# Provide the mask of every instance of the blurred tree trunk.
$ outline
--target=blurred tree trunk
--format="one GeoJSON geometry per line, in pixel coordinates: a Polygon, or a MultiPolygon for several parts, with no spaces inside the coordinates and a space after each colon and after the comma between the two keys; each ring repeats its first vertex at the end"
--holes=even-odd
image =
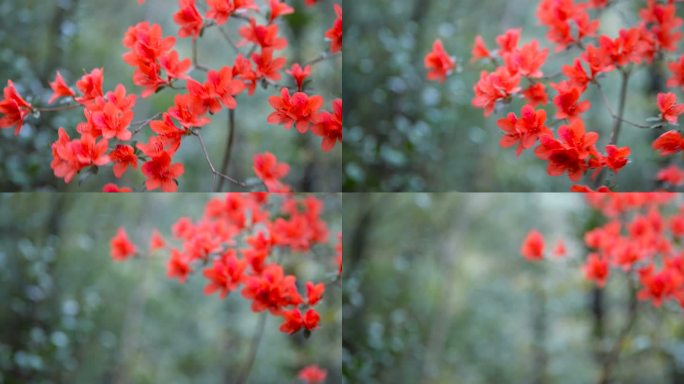
{"type": "Polygon", "coordinates": [[[360,261],[365,257],[368,244],[368,237],[375,220],[375,213],[371,201],[372,195],[367,195],[360,199],[362,203],[358,205],[361,212],[353,228],[349,242],[349,253],[344,255],[347,262],[345,268],[346,272],[353,272],[360,261]]]}
{"type": "MultiPolygon", "coordinates": [[[[139,283],[131,292],[121,331],[119,350],[115,366],[111,374],[113,384],[125,384],[133,382],[130,375],[132,370],[130,366],[135,359],[135,355],[139,353],[142,330],[145,319],[145,305],[149,295],[151,282],[150,273],[152,259],[150,254],[144,254],[145,250],[141,250],[142,254],[140,259],[128,261],[131,262],[138,262],[139,266],[137,270],[139,283]]],[[[149,214],[149,210],[139,209],[136,222],[141,223],[143,213],[149,214]]],[[[149,197],[145,197],[142,205],[147,205],[149,197]]],[[[155,204],[150,206],[160,209],[161,205],[155,204]]],[[[154,211],[150,216],[155,216],[154,211]]]]}
{"type": "Polygon", "coordinates": [[[445,238],[441,240],[442,248],[439,263],[444,266],[445,272],[441,279],[440,292],[430,322],[433,325],[426,344],[426,350],[423,358],[420,383],[430,383],[436,374],[447,344],[449,327],[452,323],[456,308],[450,300],[453,296],[453,283],[456,279],[459,271],[458,259],[463,248],[464,236],[467,232],[471,216],[468,212],[468,206],[460,208],[458,218],[455,224],[448,227],[445,238]]]}
{"type": "MultiPolygon", "coordinates": [[[[53,277],[52,273],[58,261],[58,257],[50,260],[29,260],[21,256],[17,264],[20,277],[14,280],[17,284],[16,286],[7,286],[2,288],[17,292],[16,297],[25,302],[31,302],[29,311],[16,311],[2,333],[3,344],[13,353],[21,351],[40,353],[40,357],[45,360],[52,360],[47,351],[31,349],[31,333],[33,329],[39,329],[47,335],[51,334],[56,322],[51,316],[59,316],[58,285],[53,283],[49,285],[50,290],[41,285],[29,271],[38,263],[42,263],[47,276],[53,277]],[[41,289],[43,296],[39,299],[32,299],[26,296],[28,288],[41,289]]],[[[31,233],[15,232],[15,228],[6,230],[2,228],[3,237],[8,236],[16,240],[22,237],[30,238],[33,244],[38,248],[49,245],[44,243],[60,236],[63,218],[66,210],[68,195],[56,194],[45,198],[51,202],[51,209],[42,226],[36,229],[30,227],[31,233]]],[[[6,376],[18,380],[15,382],[32,382],[38,380],[34,372],[21,370],[16,364],[12,364],[10,369],[6,376]]],[[[42,375],[58,381],[63,372],[57,370],[52,372],[50,367],[44,371],[42,375]]]]}
{"type": "MultiPolygon", "coordinates": [[[[537,384],[544,384],[549,383],[548,374],[548,362],[549,358],[546,348],[546,344],[548,331],[547,298],[545,290],[542,284],[535,284],[532,294],[533,320],[532,324],[533,344],[533,379],[532,383],[537,384]]],[[[534,279],[537,282],[545,277],[537,275],[534,279]]]]}

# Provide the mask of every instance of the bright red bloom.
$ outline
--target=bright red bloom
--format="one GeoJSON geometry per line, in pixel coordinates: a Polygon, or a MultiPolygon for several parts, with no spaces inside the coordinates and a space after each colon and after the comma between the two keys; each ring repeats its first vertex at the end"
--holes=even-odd
{"type": "Polygon", "coordinates": [[[342,99],[337,99],[333,101],[333,113],[325,111],[318,114],[315,124],[312,127],[312,132],[317,135],[323,138],[322,145],[323,152],[332,150],[337,142],[342,143],[343,136],[343,128],[342,121],[343,117],[342,110],[342,99]]]}
{"type": "Polygon", "coordinates": [[[207,10],[206,17],[215,21],[219,25],[225,24],[230,16],[234,13],[235,7],[232,0],[207,0],[208,12],[207,10]]]}
{"type": "Polygon", "coordinates": [[[550,129],[545,125],[546,117],[546,112],[542,110],[535,111],[531,105],[526,105],[522,108],[519,119],[514,113],[509,113],[506,118],[501,119],[496,123],[506,134],[501,138],[500,145],[505,148],[518,144],[516,153],[519,157],[523,150],[530,148],[535,144],[541,135],[547,135],[552,133],[550,129]]]}
{"type": "Polygon", "coordinates": [[[553,100],[554,105],[558,108],[555,117],[558,119],[565,119],[574,120],[579,118],[579,116],[590,108],[591,104],[588,100],[578,101],[582,93],[582,89],[568,82],[563,82],[559,83],[552,83],[551,86],[559,93],[553,100]]]}
{"type": "Polygon", "coordinates": [[[627,164],[629,160],[628,157],[631,152],[630,148],[626,146],[624,147],[618,147],[614,145],[606,145],[606,151],[607,155],[603,159],[607,167],[616,173],[627,164]]]}
{"type": "Polygon", "coordinates": [[[128,187],[120,187],[115,184],[111,183],[108,183],[103,186],[102,192],[109,193],[127,193],[132,192],[132,189],[128,187]]]}
{"type": "Polygon", "coordinates": [[[320,316],[316,310],[312,309],[308,309],[304,316],[303,321],[303,325],[306,330],[311,331],[316,329],[317,328],[320,321],[320,316]]]}
{"type": "Polygon", "coordinates": [[[517,73],[524,77],[531,78],[539,78],[543,76],[541,69],[545,62],[548,55],[548,49],[539,50],[539,45],[537,40],[532,40],[530,43],[523,46],[519,49],[513,51],[504,57],[506,65],[512,73],[517,73]]]}
{"type": "Polygon", "coordinates": [[[203,19],[195,4],[195,0],[179,0],[179,6],[180,8],[178,12],[174,14],[173,19],[180,27],[179,36],[183,38],[188,37],[192,37],[193,39],[197,39],[201,32],[203,24],[203,19]]]}
{"type": "Polygon", "coordinates": [[[59,71],[56,72],[56,77],[54,81],[50,83],[50,86],[53,91],[53,94],[49,100],[47,104],[52,104],[60,98],[65,97],[74,97],[75,93],[66,83],[64,79],[59,71]]]}
{"type": "Polygon", "coordinates": [[[163,249],[166,245],[166,243],[164,239],[161,235],[156,229],[152,234],[150,241],[149,247],[150,251],[154,251],[156,250],[163,249]]]}
{"type": "Polygon", "coordinates": [[[593,80],[593,73],[590,77],[585,71],[580,60],[576,58],[573,66],[565,65],[563,66],[562,71],[568,78],[571,84],[580,88],[581,92],[584,92],[588,83],[593,80]]]}
{"type": "Polygon", "coordinates": [[[76,84],[77,89],[81,92],[82,96],[77,98],[76,101],[81,104],[85,105],[98,98],[103,96],[103,69],[99,68],[93,70],[88,74],[84,75],[76,84]]]}
{"type": "Polygon", "coordinates": [[[321,283],[315,284],[309,280],[306,284],[307,300],[307,304],[312,306],[318,303],[322,298],[324,294],[325,290],[325,284],[321,283]]]}
{"type": "Polygon", "coordinates": [[[615,68],[609,56],[606,55],[602,49],[597,48],[590,44],[582,55],[582,59],[587,63],[591,72],[591,78],[595,78],[598,74],[611,71],[615,68]]]}
{"type": "Polygon", "coordinates": [[[437,39],[433,45],[432,51],[425,56],[424,61],[425,68],[428,70],[427,79],[430,80],[435,80],[443,83],[448,75],[449,75],[455,70],[456,66],[454,61],[445,51],[441,40],[437,39]]]}
{"type": "Polygon", "coordinates": [[[567,251],[564,241],[561,238],[556,244],[554,248],[553,254],[557,257],[562,257],[566,255],[567,251]]]}
{"type": "Polygon", "coordinates": [[[569,177],[572,181],[576,181],[580,179],[588,167],[587,161],[592,157],[596,158],[600,157],[595,147],[595,144],[600,136],[595,132],[585,133],[585,126],[581,119],[575,119],[568,125],[563,125],[559,127],[558,132],[559,141],[550,135],[541,136],[540,141],[540,146],[536,148],[535,153],[540,159],[548,161],[547,173],[552,176],[559,176],[567,172],[569,177]]]}
{"type": "Polygon", "coordinates": [[[677,284],[675,277],[668,269],[655,273],[653,264],[648,266],[639,270],[639,275],[640,281],[643,287],[638,293],[637,295],[640,300],[652,300],[654,307],[660,307],[663,301],[673,294],[677,284]]]}
{"type": "Polygon", "coordinates": [[[667,167],[660,170],[656,176],[657,180],[674,186],[679,186],[684,185],[684,170],[679,169],[676,165],[671,165],[667,167]]]}
{"type": "Polygon", "coordinates": [[[240,28],[239,32],[243,39],[238,44],[238,46],[242,46],[250,42],[255,44],[262,48],[271,48],[275,50],[281,50],[287,47],[287,40],[278,36],[279,29],[277,24],[261,25],[257,25],[255,18],[249,18],[249,23],[246,25],[240,28]]]}
{"type": "Polygon", "coordinates": [[[310,96],[302,92],[298,92],[291,96],[287,88],[281,89],[281,96],[273,96],[269,97],[269,103],[275,111],[268,116],[267,122],[271,124],[282,124],[288,131],[294,124],[298,131],[302,134],[306,132],[317,117],[318,112],[324,102],[323,98],[318,95],[310,96]]]}
{"type": "Polygon", "coordinates": [[[174,100],[174,105],[168,110],[168,115],[176,120],[182,126],[187,129],[195,127],[199,128],[208,124],[212,121],[208,117],[203,116],[206,110],[204,104],[198,101],[197,97],[191,94],[184,95],[177,95],[174,100]]]}
{"type": "Polygon", "coordinates": [[[113,170],[114,174],[118,179],[122,176],[129,167],[137,168],[137,157],[134,150],[132,146],[126,145],[119,145],[110,153],[110,158],[114,165],[113,170]]]}
{"type": "Polygon", "coordinates": [[[539,105],[544,105],[548,103],[548,95],[545,86],[541,83],[535,83],[523,91],[523,95],[526,99],[528,103],[531,107],[535,107],[539,105]]]}
{"type": "Polygon", "coordinates": [[[608,261],[604,258],[595,253],[591,253],[588,257],[586,262],[583,268],[584,273],[587,280],[593,281],[600,287],[604,287],[609,275],[609,266],[608,261]]]}
{"type": "Polygon", "coordinates": [[[665,156],[677,153],[680,151],[684,150],[684,138],[677,130],[671,130],[664,133],[657,138],[652,144],[652,148],[659,152],[660,156],[665,156]]]}
{"type": "Polygon", "coordinates": [[[206,295],[210,295],[217,291],[220,291],[220,297],[225,298],[228,293],[237,289],[238,285],[242,283],[244,272],[248,264],[246,260],[238,259],[234,251],[230,250],[220,257],[222,258],[217,259],[211,267],[204,270],[203,275],[209,280],[209,284],[205,287],[204,292],[206,295]]]}
{"type": "Polygon", "coordinates": [[[599,21],[590,19],[584,4],[577,4],[572,0],[542,0],[539,5],[537,15],[541,23],[549,28],[547,38],[557,44],[556,51],[560,51],[565,50],[568,46],[581,43],[584,38],[595,35],[599,25],[599,21]]]}
{"type": "Polygon", "coordinates": [[[260,275],[256,275],[247,277],[245,283],[245,287],[242,291],[242,295],[247,298],[253,300],[252,307],[252,311],[259,312],[268,310],[275,315],[279,314],[284,307],[301,304],[303,300],[297,291],[295,283],[296,279],[293,275],[285,275],[281,266],[273,264],[266,266],[260,275]]]}
{"type": "Polygon", "coordinates": [[[173,50],[159,57],[159,63],[161,67],[166,72],[168,84],[175,79],[182,80],[186,80],[190,78],[187,73],[192,66],[192,61],[188,58],[180,61],[178,51],[173,50]]]}
{"type": "MultiPolygon", "coordinates": [[[[110,139],[115,137],[123,141],[131,140],[132,134],[128,129],[133,120],[134,114],[132,109],[135,102],[135,95],[131,95],[134,104],[128,108],[122,109],[112,102],[107,102],[101,110],[93,112],[91,116],[91,120],[96,129],[100,132],[105,139],[110,139]]],[[[117,89],[125,94],[125,88],[120,84],[117,89]]]]}
{"type": "MultiPolygon", "coordinates": [[[[278,0],[270,0],[269,5],[271,10],[270,15],[270,21],[273,22],[277,18],[282,16],[291,14],[295,12],[294,8],[290,6],[285,3],[278,0]]],[[[306,3],[307,5],[311,5],[309,0],[307,0],[306,3]]]]}
{"type": "Polygon", "coordinates": [[[515,29],[510,29],[495,39],[499,47],[499,53],[502,57],[515,51],[517,47],[521,32],[520,27],[515,29]]]}
{"type": "Polygon", "coordinates": [[[137,251],[137,249],[134,244],[130,241],[126,232],[124,228],[119,228],[116,235],[111,239],[110,244],[110,251],[112,258],[116,261],[123,261],[135,255],[137,251]]]}
{"type": "Polygon", "coordinates": [[[228,67],[224,67],[221,71],[210,70],[207,75],[207,80],[205,84],[201,84],[194,80],[188,80],[187,85],[188,90],[196,99],[198,104],[202,106],[203,114],[208,110],[210,113],[215,114],[221,110],[221,103],[229,109],[234,109],[238,106],[234,96],[242,92],[245,86],[242,81],[234,79],[232,73],[232,68],[228,67]]]}
{"type": "Polygon", "coordinates": [[[266,186],[270,191],[283,189],[284,185],[280,181],[290,172],[290,167],[286,162],[278,163],[276,156],[269,152],[255,155],[253,161],[253,169],[258,178],[262,180],[266,186]]]}
{"type": "Polygon", "coordinates": [[[11,80],[8,80],[8,84],[3,90],[4,99],[0,101],[0,113],[2,116],[0,119],[0,128],[8,128],[15,127],[14,134],[18,135],[24,123],[25,118],[32,112],[32,106],[20,96],[11,80]]]}
{"type": "MultiPolygon", "coordinates": [[[[256,78],[265,78],[274,81],[279,81],[281,78],[281,68],[286,64],[287,60],[283,57],[273,58],[273,48],[262,49],[261,54],[253,53],[251,57],[256,66],[256,70],[255,72],[256,78]]],[[[245,78],[249,80],[249,76],[245,76],[245,73],[241,73],[245,78]]]]}
{"type": "Polygon", "coordinates": [[[304,327],[304,320],[300,310],[297,308],[291,310],[283,311],[282,314],[284,321],[279,328],[281,332],[292,334],[296,333],[304,327]]]}
{"type": "Polygon", "coordinates": [[[167,265],[167,276],[170,278],[178,278],[181,283],[185,282],[189,274],[192,270],[189,262],[187,256],[176,249],[172,249],[171,253],[171,257],[167,265]]]}
{"type": "Polygon", "coordinates": [[[335,53],[342,51],[343,22],[342,18],[343,16],[342,7],[338,4],[334,4],[334,9],[337,17],[334,22],[332,27],[325,33],[325,37],[330,41],[330,52],[335,53]]]}
{"type": "Polygon", "coordinates": [[[668,79],[667,84],[668,87],[681,87],[684,91],[684,54],[679,57],[680,58],[676,61],[668,63],[668,68],[672,73],[672,77],[668,79]]]}
{"type": "Polygon", "coordinates": [[[543,236],[538,231],[533,229],[527,235],[521,247],[520,253],[528,260],[531,261],[536,261],[544,259],[544,249],[545,245],[543,236]]]}
{"type": "Polygon", "coordinates": [[[595,192],[601,193],[612,192],[609,188],[605,186],[601,186],[594,190],[585,185],[572,185],[570,190],[571,192],[590,193],[597,193],[595,192]]]}
{"type": "Polygon", "coordinates": [[[178,187],[177,182],[177,178],[181,176],[185,171],[183,164],[177,163],[171,165],[171,158],[168,153],[163,152],[157,157],[155,157],[142,165],[141,170],[146,177],[146,188],[149,190],[154,190],[160,188],[165,192],[176,192],[178,187]]]}
{"type": "Polygon", "coordinates": [[[306,384],[319,384],[324,382],[327,376],[327,371],[315,365],[308,365],[300,370],[297,377],[301,380],[306,384]]]}
{"type": "Polygon", "coordinates": [[[168,113],[164,113],[161,120],[155,120],[150,122],[150,127],[158,136],[150,138],[150,144],[147,145],[139,143],[138,146],[143,152],[149,156],[154,156],[162,151],[166,151],[173,155],[179,147],[183,137],[192,133],[189,129],[177,127],[168,113]]]}
{"type": "Polygon", "coordinates": [[[684,113],[684,104],[678,104],[676,95],[673,93],[659,93],[657,96],[657,101],[658,107],[661,113],[661,119],[671,124],[677,124],[678,116],[684,113]]]}
{"type": "Polygon", "coordinates": [[[299,91],[302,91],[304,82],[310,75],[311,70],[311,66],[307,65],[303,68],[298,64],[293,64],[290,70],[286,70],[286,73],[293,77],[297,86],[299,91]]]}
{"type": "Polygon", "coordinates": [[[491,73],[484,71],[481,72],[480,80],[474,87],[475,98],[471,101],[473,106],[484,109],[484,115],[489,116],[494,110],[497,101],[504,101],[509,100],[512,95],[520,91],[519,82],[520,84],[520,75],[511,73],[509,69],[505,67],[499,67],[495,72],[491,73]]]}
{"type": "Polygon", "coordinates": [[[478,34],[475,38],[474,43],[471,54],[472,56],[471,63],[481,59],[486,59],[491,58],[491,54],[485,44],[481,36],[478,34]]]}

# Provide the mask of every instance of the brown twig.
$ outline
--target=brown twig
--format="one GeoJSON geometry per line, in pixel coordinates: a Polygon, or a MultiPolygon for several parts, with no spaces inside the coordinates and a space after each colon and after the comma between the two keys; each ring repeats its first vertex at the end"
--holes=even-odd
{"type": "Polygon", "coordinates": [[[260,314],[259,322],[257,326],[256,331],[252,339],[249,352],[248,357],[240,373],[236,379],[234,383],[237,384],[242,384],[246,383],[255,361],[260,343],[264,332],[267,319],[267,313],[260,314]]]}
{"type": "Polygon", "coordinates": [[[325,51],[318,57],[304,64],[304,66],[310,65],[314,65],[318,63],[322,62],[326,60],[333,59],[337,57],[341,57],[341,52],[333,53],[332,53],[325,51]]]}
{"type": "Polygon", "coordinates": [[[44,107],[42,108],[38,107],[34,107],[33,110],[40,112],[56,112],[70,110],[76,109],[82,106],[79,104],[67,104],[69,105],[65,105],[56,107],[44,107]]]}
{"type": "MultiPolygon", "coordinates": [[[[230,109],[228,115],[228,133],[226,145],[224,152],[224,156],[221,164],[220,173],[224,174],[228,172],[234,142],[236,126],[235,123],[235,109],[230,109]]],[[[215,192],[218,192],[222,190],[225,179],[221,178],[216,182],[215,192]]]]}
{"type": "Polygon", "coordinates": [[[205,67],[199,64],[198,59],[198,46],[197,39],[193,39],[192,42],[192,62],[195,69],[205,72],[208,72],[208,68],[205,67]]]}
{"type": "Polygon", "coordinates": [[[636,322],[638,313],[637,306],[636,287],[635,283],[631,277],[627,275],[629,291],[629,303],[628,303],[626,316],[627,320],[618,334],[616,339],[611,349],[605,355],[599,378],[597,382],[599,384],[606,384],[610,382],[612,378],[614,369],[618,361],[627,338],[633,327],[636,322]]]}
{"type": "Polygon", "coordinates": [[[209,166],[214,177],[220,177],[242,187],[247,187],[246,183],[240,181],[224,174],[216,170],[214,165],[209,156],[207,148],[205,143],[201,135],[198,131],[192,131],[192,135],[197,137],[206,160],[209,166]]]}

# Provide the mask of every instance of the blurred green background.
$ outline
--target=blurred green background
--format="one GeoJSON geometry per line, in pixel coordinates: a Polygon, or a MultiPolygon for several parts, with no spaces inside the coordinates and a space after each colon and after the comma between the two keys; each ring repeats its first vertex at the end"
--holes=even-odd
{"type": "MultiPolygon", "coordinates": [[[[613,273],[605,289],[600,291],[583,278],[579,263],[586,253],[579,235],[585,230],[596,226],[599,215],[589,209],[578,195],[561,194],[348,194],[344,196],[345,274],[343,293],[343,375],[349,383],[520,383],[555,384],[596,383],[601,364],[599,350],[608,350],[623,324],[630,297],[624,274],[613,273]],[[543,233],[549,249],[562,237],[572,259],[547,260],[541,263],[528,263],[518,252],[528,230],[534,226],[543,233]]],[[[615,383],[682,383],[684,379],[684,329],[681,310],[668,307],[655,309],[649,303],[639,302],[639,318],[626,340],[616,371],[615,383]]]]}
{"type": "MultiPolygon", "coordinates": [[[[21,93],[36,104],[45,105],[51,93],[48,83],[54,79],[56,69],[60,70],[71,85],[87,70],[105,67],[105,90],[113,89],[118,82],[124,84],[129,91],[140,91],[132,83],[133,68],[126,65],[120,57],[126,51],[120,41],[128,27],[145,20],[162,25],[165,35],[176,35],[178,29],[171,17],[178,9],[178,1],[148,0],[141,8],[135,0],[112,1],[104,0],[3,0],[0,5],[0,85],[5,86],[7,79],[12,79],[21,93]]],[[[254,177],[252,158],[253,154],[269,151],[292,166],[291,174],[285,180],[298,191],[332,192],[341,190],[341,145],[328,154],[320,149],[320,138],[310,133],[302,135],[265,122],[272,109],[266,99],[277,91],[259,88],[254,96],[239,95],[236,116],[237,129],[233,156],[228,174],[242,180],[254,177]]],[[[81,110],[44,114],[40,119],[30,118],[19,137],[15,138],[11,129],[0,130],[0,191],[58,190],[63,191],[100,191],[106,182],[115,181],[110,167],[77,186],[77,180],[68,185],[54,176],[50,167],[52,157],[50,146],[57,138],[57,128],[63,125],[73,137],[76,124],[84,119],[81,110]]],[[[290,46],[280,54],[288,58],[288,63],[309,61],[319,56],[329,45],[324,39],[324,33],[334,22],[333,0],[324,0],[314,7],[304,7],[304,0],[295,0],[294,5],[300,13],[285,17],[280,33],[288,38],[290,46]]],[[[180,180],[180,191],[212,191],[212,175],[196,139],[188,137],[175,158],[185,164],[186,172],[180,180]]],[[[333,99],[341,97],[341,59],[317,63],[312,72],[312,90],[326,98],[326,109],[330,110],[333,99]]],[[[201,40],[199,50],[200,63],[211,68],[232,65],[235,54],[217,30],[213,27],[201,40]]],[[[214,164],[220,165],[227,136],[227,110],[213,117],[213,123],[202,130],[214,164]]],[[[137,102],[135,121],[141,121],[171,106],[176,92],[168,90],[137,102]]],[[[122,184],[139,188],[145,178],[138,170],[124,177],[122,184]]],[[[178,40],[177,47],[182,58],[191,56],[190,39],[178,40]]],[[[243,24],[232,20],[224,28],[239,41],[237,28],[243,24]]],[[[230,190],[239,190],[240,186],[229,185],[230,190]]],[[[148,127],[142,137],[147,137],[151,131],[148,127]]],[[[199,1],[198,6],[205,7],[205,1],[199,1]]]]}
{"type": "MultiPolygon", "coordinates": [[[[259,316],[250,310],[248,302],[236,291],[221,301],[217,295],[209,297],[203,294],[205,280],[200,273],[192,274],[184,286],[166,277],[166,254],[162,253],[117,264],[109,255],[109,242],[119,226],[124,226],[138,247],[146,248],[151,231],[158,227],[164,236],[169,234],[171,225],[181,216],[199,218],[211,195],[201,194],[145,195],[77,194],[5,194],[0,197],[0,349],[0,383],[230,383],[244,363],[259,316]]],[[[279,332],[280,321],[269,315],[249,383],[295,383],[298,370],[309,364],[317,364],[328,370],[328,383],[341,383],[341,293],[338,285],[330,285],[320,306],[321,328],[306,340],[301,334],[290,336],[279,332]]],[[[283,258],[284,267],[303,281],[309,279],[320,280],[335,270],[334,249],[323,246],[316,253],[320,256],[297,255],[283,258]]],[[[341,228],[341,198],[337,195],[321,195],[327,209],[324,218],[331,229],[331,244],[335,244],[336,234],[341,228]]]]}
{"type": "MultiPolygon", "coordinates": [[[[543,47],[553,48],[545,39],[546,29],[538,24],[536,14],[537,0],[411,0],[401,1],[379,0],[365,3],[363,7],[349,7],[346,11],[346,37],[348,44],[345,54],[343,91],[346,105],[343,167],[345,191],[538,191],[567,191],[572,183],[565,177],[549,177],[546,172],[546,164],[527,151],[517,160],[514,149],[501,149],[498,144],[502,133],[495,122],[509,111],[519,112],[523,103],[519,100],[485,120],[482,110],[471,107],[472,88],[479,78],[481,65],[469,63],[474,36],[481,34],[490,49],[495,47],[495,37],[510,28],[523,27],[521,42],[525,43],[536,37],[543,47]],[[441,38],[448,53],[456,57],[463,72],[452,75],[444,85],[427,81],[423,60],[436,38],[441,38]]],[[[624,125],[618,145],[629,145],[632,149],[631,162],[617,177],[619,191],[653,190],[655,174],[663,164],[649,145],[657,133],[624,125]]],[[[626,119],[642,123],[646,117],[657,115],[655,94],[663,89],[668,74],[662,61],[635,71],[630,81],[626,119]]],[[[637,22],[638,10],[645,6],[645,0],[616,1],[601,17],[601,32],[614,37],[619,29],[637,22]]],[[[600,148],[607,144],[612,120],[594,86],[583,95],[592,102],[592,110],[583,115],[587,128],[601,133],[600,148]]],[[[617,109],[619,74],[613,73],[602,80],[613,110],[617,109]]],[[[576,57],[580,52],[576,50],[548,59],[545,74],[558,73],[561,63],[570,64],[569,55],[576,57]]],[[[556,94],[549,88],[549,96],[556,94]]]]}

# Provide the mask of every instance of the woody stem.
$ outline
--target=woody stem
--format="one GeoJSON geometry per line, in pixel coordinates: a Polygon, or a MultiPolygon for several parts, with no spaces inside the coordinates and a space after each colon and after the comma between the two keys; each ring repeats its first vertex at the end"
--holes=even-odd
{"type": "Polygon", "coordinates": [[[607,384],[611,382],[615,366],[616,366],[625,343],[637,319],[638,312],[637,307],[637,289],[635,283],[629,275],[627,275],[628,289],[628,293],[629,297],[626,309],[626,321],[622,328],[619,332],[611,348],[604,357],[603,361],[603,365],[601,369],[599,378],[597,382],[599,384],[607,384]]]}
{"type": "MultiPolygon", "coordinates": [[[[225,174],[227,173],[230,163],[234,141],[236,127],[235,124],[235,109],[230,109],[228,115],[228,133],[226,145],[223,159],[221,164],[220,173],[225,174]]],[[[215,192],[218,192],[222,190],[225,180],[224,178],[219,178],[215,188],[215,192]]]]}
{"type": "Polygon", "coordinates": [[[618,118],[615,119],[613,127],[610,138],[610,144],[616,145],[619,135],[623,119],[626,100],[627,91],[629,78],[629,72],[625,71],[622,71],[622,80],[620,92],[620,96],[618,110],[618,118]]]}
{"type": "Polygon", "coordinates": [[[256,331],[252,339],[249,352],[248,357],[240,373],[233,384],[242,384],[246,383],[255,361],[258,350],[265,328],[267,317],[267,313],[260,314],[260,316],[256,331]]]}
{"type": "MultiPolygon", "coordinates": [[[[610,137],[609,144],[616,145],[617,143],[622,125],[626,101],[627,92],[630,73],[625,70],[621,70],[622,78],[619,99],[618,110],[617,114],[612,113],[610,107],[606,104],[614,120],[614,122],[610,137]]],[[[607,173],[605,169],[599,173],[594,182],[594,187],[597,188],[603,183],[603,180],[607,173]]],[[[607,101],[605,97],[603,101],[607,101]]],[[[603,92],[601,88],[598,89],[603,92]]]]}

